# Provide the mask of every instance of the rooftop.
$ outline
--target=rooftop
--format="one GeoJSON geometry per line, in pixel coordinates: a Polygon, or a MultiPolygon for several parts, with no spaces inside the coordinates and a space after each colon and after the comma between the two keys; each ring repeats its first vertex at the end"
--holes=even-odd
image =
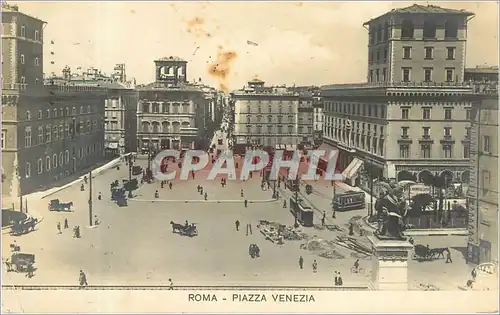
{"type": "Polygon", "coordinates": [[[175,56],[170,56],[168,57],[163,57],[155,60],[155,62],[168,61],[187,62],[185,60],[179,57],[175,56]]]}
{"type": "Polygon", "coordinates": [[[140,85],[136,86],[136,90],[144,91],[153,90],[178,91],[183,91],[202,92],[202,88],[199,86],[189,84],[168,85],[161,83],[154,82],[146,85],[140,85]]]}
{"type": "Polygon", "coordinates": [[[497,75],[499,71],[499,67],[497,66],[486,67],[484,66],[478,66],[475,68],[467,68],[466,67],[465,72],[472,73],[492,73],[490,74],[497,73],[497,75]]]}
{"type": "Polygon", "coordinates": [[[130,85],[119,82],[114,81],[111,79],[90,79],[79,76],[75,77],[72,77],[71,80],[67,80],[62,77],[50,77],[45,79],[44,82],[45,85],[73,86],[78,86],[97,87],[111,89],[133,89],[130,85]]]}
{"type": "Polygon", "coordinates": [[[336,90],[355,89],[378,88],[460,88],[462,89],[467,88],[471,88],[471,84],[468,82],[445,82],[441,83],[435,82],[366,82],[362,83],[352,83],[342,84],[326,85],[321,87],[321,90],[336,90]]]}
{"type": "Polygon", "coordinates": [[[2,1],[2,7],[1,12],[3,13],[7,13],[7,12],[20,14],[31,18],[39,21],[43,23],[47,23],[47,22],[40,19],[40,18],[29,15],[19,11],[19,9],[17,5],[10,5],[2,1]]]}
{"type": "Polygon", "coordinates": [[[456,14],[460,15],[471,16],[475,14],[468,11],[463,10],[450,9],[437,6],[433,5],[426,5],[414,4],[408,7],[402,8],[393,9],[390,11],[382,15],[372,19],[364,23],[363,25],[366,25],[375,20],[387,15],[398,14],[456,14]]]}

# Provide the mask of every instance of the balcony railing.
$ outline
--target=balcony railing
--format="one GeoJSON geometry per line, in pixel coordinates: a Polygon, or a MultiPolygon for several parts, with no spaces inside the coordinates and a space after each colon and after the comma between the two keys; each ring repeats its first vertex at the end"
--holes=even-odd
{"type": "Polygon", "coordinates": [[[384,87],[389,88],[406,88],[410,87],[417,88],[438,88],[445,87],[468,88],[472,88],[472,82],[408,82],[401,82],[376,82],[354,83],[327,85],[321,87],[322,90],[348,89],[376,88],[384,87]]]}
{"type": "Polygon", "coordinates": [[[6,84],[8,83],[3,83],[2,86],[2,90],[26,90],[27,88],[27,84],[18,83],[14,83],[6,84]]]}

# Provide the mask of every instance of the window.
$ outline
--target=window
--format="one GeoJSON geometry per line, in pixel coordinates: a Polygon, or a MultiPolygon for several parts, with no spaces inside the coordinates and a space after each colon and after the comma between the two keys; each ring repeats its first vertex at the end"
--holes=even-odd
{"type": "Polygon", "coordinates": [[[468,144],[464,144],[463,147],[463,158],[468,159],[470,158],[470,148],[468,144]]]}
{"type": "Polygon", "coordinates": [[[402,108],[401,111],[401,118],[405,120],[407,120],[409,117],[409,109],[407,108],[402,108]]]}
{"type": "Polygon", "coordinates": [[[452,145],[450,144],[445,144],[447,145],[443,145],[443,152],[444,158],[452,158],[452,145]]]}
{"type": "Polygon", "coordinates": [[[384,58],[384,62],[386,62],[388,57],[388,50],[386,47],[384,50],[384,55],[383,53],[384,58]]]}
{"type": "Polygon", "coordinates": [[[59,155],[59,166],[63,166],[64,164],[63,154],[62,151],[59,155]]]}
{"type": "Polygon", "coordinates": [[[457,38],[458,36],[458,23],[455,21],[446,21],[445,24],[445,38],[457,38]]]}
{"type": "Polygon", "coordinates": [[[376,82],[379,82],[380,80],[380,76],[379,69],[376,69],[376,82]]]}
{"type": "Polygon", "coordinates": [[[57,113],[57,109],[53,109],[53,115],[52,113],[53,117],[57,117],[58,111],[57,113]]]}
{"type": "Polygon", "coordinates": [[[41,174],[43,171],[43,163],[42,159],[38,159],[37,164],[37,170],[38,174],[41,174]]]}
{"type": "Polygon", "coordinates": [[[26,127],[25,130],[25,147],[27,148],[31,147],[32,141],[32,136],[31,127],[26,127]]]}
{"type": "Polygon", "coordinates": [[[451,120],[452,118],[452,109],[449,108],[445,108],[444,111],[444,119],[447,120],[451,120]]]}
{"type": "Polygon", "coordinates": [[[52,163],[53,163],[52,167],[55,168],[57,168],[57,154],[54,154],[52,158],[52,163]]]}
{"type": "Polygon", "coordinates": [[[455,47],[447,47],[447,60],[454,60],[455,58],[455,47]]]}
{"type": "Polygon", "coordinates": [[[25,64],[25,58],[24,54],[21,54],[20,57],[20,62],[21,64],[25,64]]]}
{"type": "Polygon", "coordinates": [[[2,149],[5,149],[6,139],[6,130],[2,130],[2,136],[1,141],[2,149]]]}
{"type": "Polygon", "coordinates": [[[369,75],[369,81],[372,82],[373,82],[373,70],[370,70],[369,75]]]}
{"type": "Polygon", "coordinates": [[[25,84],[26,82],[26,80],[24,76],[21,76],[20,81],[21,84],[25,84]]]}
{"type": "Polygon", "coordinates": [[[403,47],[403,59],[411,59],[411,47],[405,46],[407,47],[403,47]]]}
{"type": "Polygon", "coordinates": [[[382,70],[382,80],[385,82],[387,79],[387,70],[388,69],[384,68],[382,70]]]}
{"type": "Polygon", "coordinates": [[[444,136],[451,136],[451,132],[452,128],[450,127],[444,127],[444,136]]]}
{"type": "Polygon", "coordinates": [[[57,126],[53,126],[52,129],[52,139],[54,140],[58,139],[58,128],[57,126]]]}
{"type": "Polygon", "coordinates": [[[38,113],[38,119],[43,119],[43,114],[42,110],[39,110],[38,113]]]}
{"type": "Polygon", "coordinates": [[[380,59],[380,50],[377,50],[376,53],[376,62],[379,63],[380,59]]]}
{"type": "Polygon", "coordinates": [[[47,118],[50,118],[51,117],[51,113],[50,109],[48,109],[46,110],[47,118]]]}
{"type": "Polygon", "coordinates": [[[421,157],[424,158],[431,158],[431,146],[428,144],[423,144],[425,145],[421,145],[421,157]]]}
{"type": "Polygon", "coordinates": [[[472,110],[470,109],[466,109],[466,116],[465,114],[466,118],[464,119],[468,120],[472,120],[472,110]]]}
{"type": "Polygon", "coordinates": [[[25,178],[30,178],[31,174],[31,164],[28,162],[26,162],[25,167],[25,178]]]}
{"type": "Polygon", "coordinates": [[[489,171],[487,170],[482,170],[481,173],[481,187],[480,187],[483,197],[488,191],[489,186],[490,188],[491,182],[491,175],[489,171]]]}
{"type": "Polygon", "coordinates": [[[411,68],[402,68],[402,73],[404,83],[405,82],[409,82],[411,78],[411,68]]]}
{"type": "Polygon", "coordinates": [[[158,103],[154,103],[152,106],[152,112],[155,113],[159,113],[159,105],[158,103]]]}
{"type": "Polygon", "coordinates": [[[445,69],[446,75],[446,81],[448,82],[452,82],[454,79],[454,69],[452,68],[447,68],[449,69],[445,69]]]}
{"type": "Polygon", "coordinates": [[[409,158],[409,145],[407,144],[404,144],[400,145],[400,158],[409,158]]]}
{"type": "Polygon", "coordinates": [[[428,120],[431,119],[431,109],[429,108],[423,108],[423,118],[424,120],[428,120]]]}
{"type": "Polygon", "coordinates": [[[408,138],[408,133],[409,127],[401,127],[401,137],[404,138],[408,138]]]}
{"type": "Polygon", "coordinates": [[[69,162],[69,152],[67,149],[65,152],[65,163],[68,164],[69,162]]]}
{"type": "Polygon", "coordinates": [[[424,68],[424,81],[427,82],[431,82],[432,80],[432,68],[424,68]]]}
{"type": "Polygon", "coordinates": [[[39,41],[39,32],[40,31],[36,30],[34,32],[34,39],[35,41],[39,41]]]}
{"type": "Polygon", "coordinates": [[[36,57],[34,60],[34,62],[35,66],[39,66],[39,58],[36,57]]]}
{"type": "Polygon", "coordinates": [[[35,78],[35,85],[38,85],[39,83],[39,79],[37,78],[35,78]]]}
{"type": "Polygon", "coordinates": [[[51,140],[51,126],[49,125],[45,127],[45,142],[50,142],[51,140]]]}
{"type": "Polygon", "coordinates": [[[43,126],[39,126],[38,129],[38,134],[37,132],[38,140],[38,144],[40,144],[44,142],[43,138],[44,134],[43,126]]]}
{"type": "Polygon", "coordinates": [[[401,38],[404,39],[410,39],[414,37],[414,26],[412,21],[410,20],[403,20],[401,28],[401,38]]]}
{"type": "Polygon", "coordinates": [[[72,107],[72,114],[73,116],[76,115],[76,107],[72,107]]]}
{"type": "Polygon", "coordinates": [[[67,106],[65,109],[65,116],[69,116],[70,114],[69,109],[67,106]]]}
{"type": "Polygon", "coordinates": [[[484,135],[483,138],[483,153],[491,153],[491,140],[490,136],[484,135]]]}
{"type": "Polygon", "coordinates": [[[80,106],[80,108],[79,113],[81,114],[85,113],[84,112],[83,106],[80,106]]]}
{"type": "Polygon", "coordinates": [[[423,33],[423,37],[426,38],[436,38],[436,26],[434,22],[429,20],[425,21],[424,20],[423,33]]]}
{"type": "Polygon", "coordinates": [[[47,156],[46,159],[45,164],[45,168],[47,171],[50,170],[51,166],[51,161],[49,156],[47,156]]]}
{"type": "Polygon", "coordinates": [[[21,25],[21,37],[26,37],[26,29],[24,25],[21,25]]]}
{"type": "Polygon", "coordinates": [[[425,47],[425,59],[428,60],[432,60],[433,58],[433,47],[425,47]]]}
{"type": "Polygon", "coordinates": [[[426,138],[427,136],[427,139],[430,135],[430,127],[422,127],[423,133],[423,137],[426,138]]]}

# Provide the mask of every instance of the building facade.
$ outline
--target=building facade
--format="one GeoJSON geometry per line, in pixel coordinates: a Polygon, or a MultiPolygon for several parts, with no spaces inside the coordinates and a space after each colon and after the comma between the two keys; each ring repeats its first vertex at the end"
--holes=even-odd
{"type": "Polygon", "coordinates": [[[234,151],[242,151],[251,147],[268,147],[294,150],[298,148],[310,146],[313,140],[313,94],[306,91],[298,92],[292,88],[282,87],[266,87],[263,81],[254,79],[243,89],[231,93],[230,103],[233,108],[234,140],[234,151]]]}
{"type": "Polygon", "coordinates": [[[104,115],[103,107],[105,91],[98,89],[53,85],[45,86],[43,78],[43,26],[45,22],[19,12],[17,7],[3,4],[2,21],[2,110],[2,198],[16,200],[20,195],[51,186],[58,181],[72,176],[101,161],[103,157],[104,115]]]}
{"type": "Polygon", "coordinates": [[[498,261],[498,179],[498,69],[483,69],[477,68],[466,72],[466,77],[475,84],[474,89],[475,93],[473,117],[471,129],[471,156],[470,163],[471,173],[468,194],[469,215],[468,222],[469,227],[468,248],[468,261],[479,264],[485,262],[498,261]]]}
{"type": "Polygon", "coordinates": [[[368,68],[368,83],[336,85],[321,87],[324,106],[324,147],[331,146],[340,150],[338,167],[352,184],[367,189],[374,177],[393,178],[399,180],[420,180],[424,174],[441,175],[451,182],[468,182],[470,173],[468,167],[470,154],[468,140],[472,106],[470,85],[463,83],[465,58],[466,20],[472,13],[429,6],[414,5],[407,8],[393,10],[366,23],[370,30],[368,68]]]}
{"type": "Polygon", "coordinates": [[[156,151],[162,149],[207,149],[211,138],[206,128],[211,124],[211,117],[209,113],[209,103],[205,98],[204,93],[200,87],[187,81],[187,62],[177,57],[167,57],[155,61],[156,75],[156,81],[146,86],[138,86],[139,99],[137,110],[137,139],[139,151],[145,153],[151,150],[156,151]]]}

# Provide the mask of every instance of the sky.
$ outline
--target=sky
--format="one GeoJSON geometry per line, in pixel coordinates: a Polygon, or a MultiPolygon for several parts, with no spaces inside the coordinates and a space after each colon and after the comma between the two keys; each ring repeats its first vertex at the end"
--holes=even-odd
{"type": "Polygon", "coordinates": [[[116,63],[126,63],[127,78],[135,78],[138,84],[145,84],[154,81],[154,60],[163,57],[178,56],[188,61],[188,80],[201,78],[204,83],[214,86],[223,84],[231,89],[241,88],[246,82],[256,77],[271,85],[317,85],[364,82],[366,78],[368,32],[361,24],[394,8],[410,6],[415,3],[437,5],[448,8],[472,11],[476,15],[468,24],[467,67],[479,65],[498,65],[498,6],[496,2],[195,2],[70,2],[43,2],[13,1],[8,4],[17,4],[22,12],[35,16],[47,22],[44,32],[44,72],[60,74],[63,67],[68,64],[72,69],[94,66],[109,74],[116,63]]]}

